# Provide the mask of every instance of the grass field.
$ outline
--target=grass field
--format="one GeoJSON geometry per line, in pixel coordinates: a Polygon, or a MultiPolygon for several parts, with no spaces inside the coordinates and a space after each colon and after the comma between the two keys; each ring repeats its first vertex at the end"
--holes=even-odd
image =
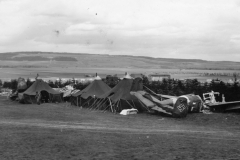
{"type": "Polygon", "coordinates": [[[97,73],[103,78],[105,78],[107,74],[108,75],[112,75],[117,74],[119,78],[124,76],[125,72],[132,73],[141,73],[145,75],[154,74],[154,73],[163,74],[167,74],[171,75],[171,78],[180,79],[197,79],[202,82],[206,82],[207,79],[216,79],[216,78],[220,79],[225,82],[226,82],[230,79],[234,79],[233,78],[232,76],[203,76],[203,73],[233,73],[237,71],[231,70],[189,70],[169,69],[162,69],[140,68],[105,68],[94,68],[72,67],[61,67],[39,68],[24,68],[18,67],[20,68],[0,68],[0,79],[4,81],[12,79],[16,79],[20,77],[27,78],[35,78],[37,74],[37,72],[40,76],[40,78],[45,78],[55,80],[58,78],[64,78],[68,79],[75,78],[84,78],[85,76],[90,74],[94,76],[96,72],[97,73]]]}
{"type": "Polygon", "coordinates": [[[202,81],[206,81],[206,79],[219,78],[225,82],[234,77],[228,76],[202,76],[203,73],[233,73],[235,72],[239,74],[240,62],[214,61],[207,61],[195,59],[171,59],[144,57],[121,55],[121,56],[93,54],[83,54],[61,53],[35,52],[17,52],[13,53],[0,54],[0,79],[6,80],[13,79],[17,79],[18,77],[29,78],[35,78],[37,72],[40,76],[40,78],[81,78],[85,76],[85,74],[90,74],[95,75],[96,72],[102,77],[109,75],[117,74],[119,77],[123,76],[125,72],[134,73],[141,73],[146,75],[155,73],[162,74],[170,74],[172,78],[179,79],[184,79],[188,78],[191,79],[196,78],[202,81]],[[76,59],[78,61],[52,61],[52,57],[60,57],[62,56],[76,59]],[[23,58],[22,60],[14,60],[16,57],[23,58]],[[49,60],[42,61],[38,58],[49,59],[49,60]],[[24,60],[24,58],[29,58],[34,60],[24,60]]]}
{"type": "Polygon", "coordinates": [[[38,105],[25,105],[7,100],[6,97],[0,97],[0,159],[3,160],[7,159],[28,160],[58,159],[59,160],[71,159],[75,160],[80,159],[171,159],[184,159],[240,159],[240,130],[239,126],[240,122],[240,113],[189,114],[185,119],[176,119],[162,116],[143,113],[135,115],[123,116],[108,112],[104,113],[100,111],[85,109],[87,108],[80,109],[75,106],[71,106],[66,103],[53,104],[49,103],[38,105]]]}

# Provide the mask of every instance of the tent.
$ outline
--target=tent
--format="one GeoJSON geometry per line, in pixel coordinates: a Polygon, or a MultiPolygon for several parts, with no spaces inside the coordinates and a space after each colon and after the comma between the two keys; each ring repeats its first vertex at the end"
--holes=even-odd
{"type": "Polygon", "coordinates": [[[138,78],[134,79],[127,79],[125,78],[119,82],[116,86],[107,92],[100,96],[100,98],[105,98],[109,97],[112,101],[114,103],[116,103],[119,99],[126,100],[136,100],[137,98],[130,94],[130,91],[134,91],[143,90],[142,83],[142,79],[138,78]]]}
{"type": "Polygon", "coordinates": [[[72,94],[72,98],[71,102],[76,105],[79,106],[85,102],[92,99],[93,100],[98,98],[103,94],[107,92],[112,89],[107,85],[107,84],[103,82],[101,78],[98,76],[96,76],[94,81],[91,83],[84,89],[74,94],[72,94]]]}
{"type": "Polygon", "coordinates": [[[126,75],[115,87],[110,90],[99,97],[100,98],[109,100],[109,102],[105,109],[109,109],[113,112],[119,112],[123,110],[123,109],[127,109],[134,108],[140,110],[140,111],[144,109],[140,106],[142,106],[136,97],[130,94],[131,91],[136,91],[143,90],[142,78],[138,78],[134,79],[128,75],[126,75]]]}
{"type": "Polygon", "coordinates": [[[98,97],[102,95],[104,93],[112,89],[107,85],[107,84],[103,82],[101,78],[98,75],[93,82],[89,84],[86,88],[79,92],[78,92],[72,96],[76,97],[79,96],[80,96],[85,99],[89,98],[90,97],[98,97]]]}
{"type": "Polygon", "coordinates": [[[20,102],[27,103],[36,103],[35,97],[37,92],[42,94],[42,100],[47,101],[54,102],[58,102],[62,101],[61,97],[61,93],[53,89],[45,82],[41,79],[36,79],[36,80],[27,90],[20,94],[19,95],[20,102]]]}

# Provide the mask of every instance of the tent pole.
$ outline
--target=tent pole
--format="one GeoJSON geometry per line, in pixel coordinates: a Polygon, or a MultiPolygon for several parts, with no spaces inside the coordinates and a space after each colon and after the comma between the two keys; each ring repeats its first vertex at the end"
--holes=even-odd
{"type": "MultiPolygon", "coordinates": [[[[103,106],[102,111],[103,113],[109,106],[110,105],[106,105],[105,109],[103,106]]],[[[103,104],[101,105],[105,104],[106,104],[106,103],[108,99],[105,98],[105,100],[103,104]]]]}
{"type": "Polygon", "coordinates": [[[97,107],[97,103],[98,105],[101,101],[101,99],[97,98],[94,104],[93,105],[92,109],[96,108],[97,107]]]}
{"type": "Polygon", "coordinates": [[[97,102],[99,100],[94,98],[94,102],[93,103],[90,107],[89,109],[92,110],[97,102]]]}
{"type": "Polygon", "coordinates": [[[88,110],[90,106],[90,102],[93,100],[94,102],[94,99],[92,98],[88,101],[88,107],[87,105],[88,110]]]}
{"type": "MultiPolygon", "coordinates": [[[[83,104],[83,106],[91,100],[92,99],[91,97],[88,101],[83,104]]],[[[80,96],[80,98],[81,98],[81,97],[80,96]]]]}
{"type": "Polygon", "coordinates": [[[97,109],[100,110],[101,105],[104,103],[105,99],[101,99],[103,100],[98,104],[97,109]]]}
{"type": "MultiPolygon", "coordinates": [[[[106,104],[107,100],[106,98],[103,103],[101,105],[102,105],[106,104]]],[[[104,107],[103,105],[102,110],[104,107]]],[[[100,110],[101,108],[101,107],[100,105],[100,110]]]]}
{"type": "Polygon", "coordinates": [[[92,105],[91,104],[90,109],[93,109],[95,104],[97,103],[98,99],[97,97],[96,99],[94,95],[94,101],[92,105]]]}
{"type": "Polygon", "coordinates": [[[120,99],[119,99],[116,104],[116,113],[119,109],[119,105],[120,99]]]}
{"type": "Polygon", "coordinates": [[[98,99],[92,108],[92,110],[96,110],[98,105],[102,100],[103,99],[98,99]]]}
{"type": "Polygon", "coordinates": [[[108,99],[104,99],[102,104],[100,105],[99,106],[99,110],[103,109],[105,107],[102,105],[106,104],[107,100],[108,99]]]}
{"type": "Polygon", "coordinates": [[[114,115],[116,112],[116,108],[117,102],[112,105],[114,107],[112,108],[113,110],[114,115]]]}
{"type": "Polygon", "coordinates": [[[101,103],[105,100],[104,99],[100,99],[98,103],[96,105],[96,109],[95,107],[96,111],[100,106],[100,104],[103,104],[101,103]]]}
{"type": "MultiPolygon", "coordinates": [[[[91,105],[89,100],[88,105],[88,109],[92,108],[91,107],[90,105],[91,105]]],[[[95,101],[95,97],[94,99],[92,97],[91,101],[93,99],[93,105],[95,101]]]]}
{"type": "Polygon", "coordinates": [[[113,112],[112,103],[109,97],[109,100],[112,113],[113,112]]]}
{"type": "MultiPolygon", "coordinates": [[[[106,110],[109,108],[110,104],[108,104],[103,110],[104,114],[105,113],[105,109],[106,110]]],[[[108,99],[107,97],[105,103],[109,100],[108,99]]]]}
{"type": "Polygon", "coordinates": [[[103,110],[104,114],[105,112],[108,108],[110,105],[111,104],[107,105],[107,107],[103,110]]]}

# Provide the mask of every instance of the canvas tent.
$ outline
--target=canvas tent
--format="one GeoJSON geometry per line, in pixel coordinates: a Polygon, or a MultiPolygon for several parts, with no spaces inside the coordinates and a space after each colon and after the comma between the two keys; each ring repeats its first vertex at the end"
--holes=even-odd
{"type": "Polygon", "coordinates": [[[53,89],[45,82],[41,79],[36,79],[36,80],[27,90],[20,94],[19,95],[20,102],[27,103],[36,103],[35,97],[37,92],[42,94],[42,99],[49,99],[51,103],[57,101],[58,102],[62,100],[61,97],[61,93],[53,89]]]}
{"type": "Polygon", "coordinates": [[[99,97],[101,98],[105,98],[109,97],[112,101],[114,103],[116,103],[119,99],[126,100],[136,100],[137,98],[130,94],[130,91],[135,91],[142,90],[142,83],[140,78],[134,79],[127,79],[125,78],[119,82],[116,86],[104,94],[99,97]]]}
{"type": "Polygon", "coordinates": [[[109,103],[106,109],[108,109],[108,108],[113,112],[119,112],[123,110],[123,109],[127,109],[134,108],[142,110],[143,109],[142,106],[136,97],[130,94],[131,91],[136,91],[143,90],[142,78],[138,78],[134,79],[128,75],[126,75],[116,86],[107,92],[100,96],[100,98],[109,100],[109,103]]]}
{"type": "Polygon", "coordinates": [[[94,81],[87,86],[86,88],[74,94],[72,94],[72,98],[71,102],[76,105],[79,106],[88,100],[93,99],[99,98],[101,95],[107,92],[112,89],[107,85],[107,84],[103,82],[101,78],[98,76],[96,76],[94,81]]]}

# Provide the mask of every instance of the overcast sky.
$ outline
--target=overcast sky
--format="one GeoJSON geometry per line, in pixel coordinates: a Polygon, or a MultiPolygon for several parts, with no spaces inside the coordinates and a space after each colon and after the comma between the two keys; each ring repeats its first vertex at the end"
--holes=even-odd
{"type": "Polygon", "coordinates": [[[240,0],[0,0],[0,52],[25,51],[40,51],[63,52],[86,53],[120,55],[120,54],[142,56],[146,56],[168,58],[179,58],[213,60],[221,60],[240,61],[240,0]]]}

